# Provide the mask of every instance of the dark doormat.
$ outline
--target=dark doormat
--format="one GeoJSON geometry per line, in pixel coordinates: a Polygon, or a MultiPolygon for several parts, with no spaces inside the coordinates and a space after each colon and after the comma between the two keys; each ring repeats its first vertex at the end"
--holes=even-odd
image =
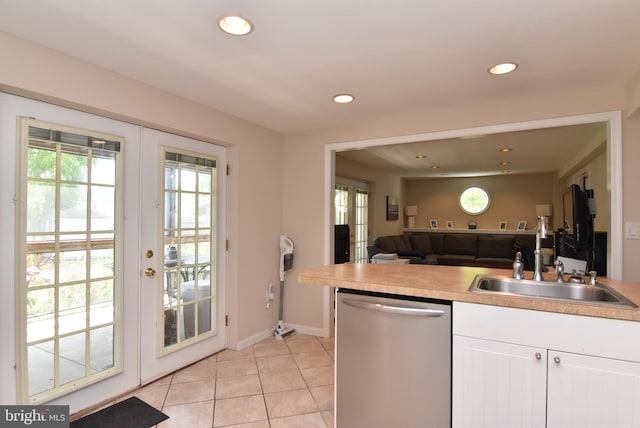
{"type": "Polygon", "coordinates": [[[149,428],[165,420],[168,416],[136,397],[135,396],[72,422],[69,428],[149,428]]]}

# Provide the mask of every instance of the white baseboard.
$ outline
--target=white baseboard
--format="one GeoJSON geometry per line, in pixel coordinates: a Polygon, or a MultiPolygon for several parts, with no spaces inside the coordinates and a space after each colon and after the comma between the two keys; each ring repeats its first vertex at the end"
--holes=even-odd
{"type": "Polygon", "coordinates": [[[272,336],[275,329],[275,327],[263,331],[247,338],[243,339],[238,342],[236,350],[242,350],[247,348],[267,338],[272,336]]]}
{"type": "MultiPolygon", "coordinates": [[[[263,331],[247,338],[240,340],[235,350],[242,350],[254,345],[267,338],[272,337],[275,330],[275,325],[274,327],[263,331]]],[[[325,332],[325,329],[286,323],[285,326],[289,329],[294,329],[297,333],[319,337],[328,337],[330,336],[329,332],[325,332]]]]}
{"type": "Polygon", "coordinates": [[[285,323],[286,327],[290,329],[293,328],[297,333],[314,336],[319,337],[329,337],[329,333],[322,328],[318,328],[301,325],[292,324],[288,323],[285,323]]]}

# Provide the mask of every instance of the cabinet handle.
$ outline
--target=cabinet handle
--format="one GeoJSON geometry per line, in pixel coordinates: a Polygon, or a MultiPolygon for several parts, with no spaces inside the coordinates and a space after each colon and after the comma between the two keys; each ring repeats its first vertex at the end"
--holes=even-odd
{"type": "Polygon", "coordinates": [[[554,358],[554,362],[557,364],[561,363],[560,362],[560,357],[556,356],[554,358]]]}
{"type": "Polygon", "coordinates": [[[537,353],[536,352],[535,357],[537,360],[541,360],[542,356],[541,353],[537,353]]]}

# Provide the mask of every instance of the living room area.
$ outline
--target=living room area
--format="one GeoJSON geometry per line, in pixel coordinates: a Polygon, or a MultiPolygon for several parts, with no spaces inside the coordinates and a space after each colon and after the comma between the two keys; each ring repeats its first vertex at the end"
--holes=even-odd
{"type": "MultiPolygon", "coordinates": [[[[367,213],[367,262],[377,253],[398,253],[400,263],[442,264],[509,268],[517,251],[522,251],[526,269],[531,265],[538,215],[545,215],[549,233],[542,243],[545,264],[552,265],[555,258],[555,239],[564,222],[563,194],[569,186],[576,184],[582,189],[592,189],[596,210],[593,227],[599,247],[599,271],[606,275],[607,236],[609,212],[607,138],[606,127],[601,123],[567,126],[445,140],[336,152],[336,184],[345,178],[367,182],[369,203],[367,213]],[[480,190],[483,204],[475,213],[466,209],[463,194],[468,189],[480,190]],[[559,154],[553,147],[560,141],[573,143],[559,154]]],[[[353,245],[363,237],[353,239],[355,229],[351,228],[351,254],[360,251],[353,245]]],[[[473,194],[471,203],[477,203],[473,194]]]]}

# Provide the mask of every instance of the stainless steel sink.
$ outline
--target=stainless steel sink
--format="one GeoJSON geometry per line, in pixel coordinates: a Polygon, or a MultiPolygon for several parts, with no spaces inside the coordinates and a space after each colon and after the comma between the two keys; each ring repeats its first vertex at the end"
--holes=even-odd
{"type": "Polygon", "coordinates": [[[506,277],[496,277],[477,275],[468,290],[473,292],[532,297],[537,298],[598,304],[632,307],[638,306],[611,288],[603,284],[595,285],[526,280],[518,280],[506,277]]]}

